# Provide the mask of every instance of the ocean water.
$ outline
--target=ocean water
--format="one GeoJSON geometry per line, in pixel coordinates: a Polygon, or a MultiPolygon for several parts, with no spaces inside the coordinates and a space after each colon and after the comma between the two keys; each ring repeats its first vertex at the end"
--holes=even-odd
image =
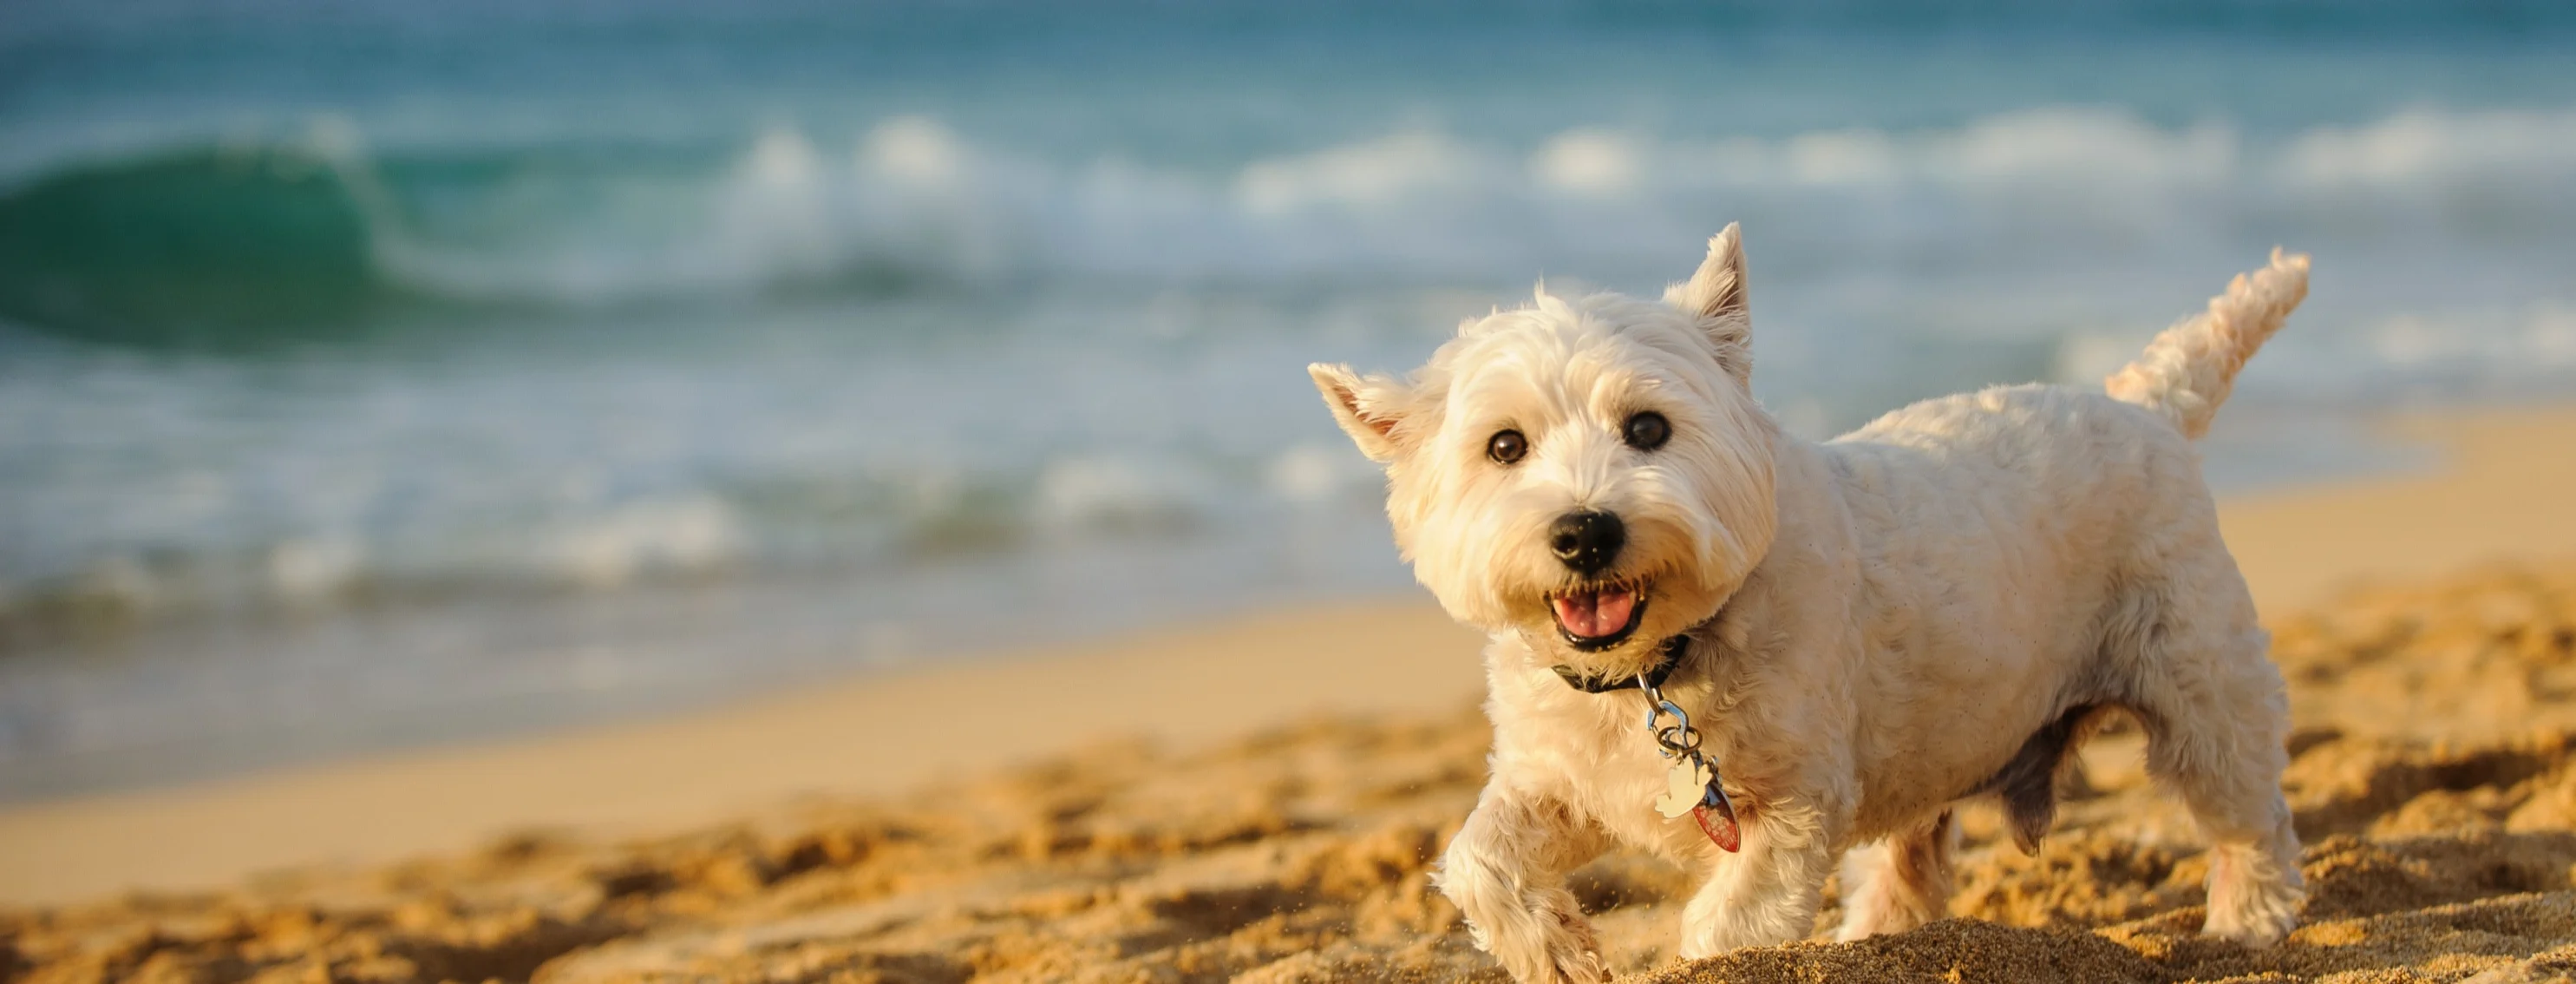
{"type": "Polygon", "coordinates": [[[1296,601],[1408,591],[1377,511],[1378,478],[1332,427],[1301,370],[1314,359],[1409,368],[1463,318],[1524,298],[1535,280],[1645,291],[1685,274],[1716,227],[1746,224],[1761,396],[1794,430],[1822,437],[1915,398],[1994,382],[2096,378],[2279,243],[2317,257],[2309,304],[2250,370],[2209,448],[2212,479],[2226,489],[2423,464],[2420,453],[2372,444],[2357,422],[2388,407],[2576,394],[2576,6],[2318,3],[1626,4],[986,2],[583,5],[19,0],[0,7],[0,799],[126,785],[634,713],[998,645],[1296,601]]]}

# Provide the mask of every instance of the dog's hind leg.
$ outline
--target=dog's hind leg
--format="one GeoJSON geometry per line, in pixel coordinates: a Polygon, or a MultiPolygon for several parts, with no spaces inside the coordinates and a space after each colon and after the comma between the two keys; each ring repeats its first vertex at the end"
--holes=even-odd
{"type": "Polygon", "coordinates": [[[1946,906],[1953,889],[1952,862],[1959,838],[1951,814],[1945,810],[1934,820],[1918,828],[1845,854],[1843,866],[1843,920],[1835,938],[1845,941],[1908,930],[1946,915],[1946,906]]]}
{"type": "Polygon", "coordinates": [[[2150,774],[2180,794],[2212,847],[2205,933],[2258,947],[2273,944],[2295,927],[2304,892],[2299,864],[2301,850],[2279,782],[2286,765],[2287,706],[2283,679],[2268,657],[2268,637],[2255,622],[2251,603],[2231,566],[2197,583],[2223,589],[2163,605],[2140,639],[2133,705],[2149,732],[2147,763],[2150,774]]]}

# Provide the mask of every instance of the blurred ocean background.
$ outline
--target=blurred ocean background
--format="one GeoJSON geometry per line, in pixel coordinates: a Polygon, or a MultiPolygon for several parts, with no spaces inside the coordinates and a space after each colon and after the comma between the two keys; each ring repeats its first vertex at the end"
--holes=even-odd
{"type": "Polygon", "coordinates": [[[1409,369],[1464,318],[1523,298],[1537,277],[1648,292],[1685,273],[1726,220],[1747,227],[1760,395],[1795,431],[1823,437],[1915,398],[1993,382],[2096,379],[2279,243],[2317,256],[2309,304],[2248,373],[2208,452],[2222,491],[2424,464],[2364,431],[2374,410],[2576,394],[2576,4],[2347,2],[1617,3],[1312,2],[584,3],[0,0],[0,799],[113,787],[668,708],[919,658],[1285,603],[1408,591],[1380,518],[1378,477],[1334,429],[1302,371],[1314,359],[1409,369]]]}

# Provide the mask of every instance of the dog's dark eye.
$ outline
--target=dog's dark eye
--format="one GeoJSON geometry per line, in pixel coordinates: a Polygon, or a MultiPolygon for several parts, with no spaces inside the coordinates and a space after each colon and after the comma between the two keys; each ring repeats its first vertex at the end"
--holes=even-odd
{"type": "Polygon", "coordinates": [[[1652,412],[1643,412],[1634,415],[1627,420],[1624,430],[1624,438],[1627,444],[1640,450],[1652,451],[1666,443],[1671,436],[1670,425],[1662,415],[1652,412]]]}
{"type": "Polygon", "coordinates": [[[1490,437],[1487,447],[1488,457],[1497,463],[1507,465],[1515,463],[1525,456],[1528,450],[1526,438],[1517,430],[1503,430],[1490,437]]]}

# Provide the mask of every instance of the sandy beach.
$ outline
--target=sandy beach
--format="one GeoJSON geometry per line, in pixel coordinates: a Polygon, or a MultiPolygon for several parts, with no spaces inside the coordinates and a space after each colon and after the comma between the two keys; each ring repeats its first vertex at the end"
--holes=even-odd
{"type": "MultiPolygon", "coordinates": [[[[1485,745],[1474,637],[1420,599],[1255,614],[1129,638],[996,653],[670,718],[160,789],[11,806],[0,821],[0,980],[896,980],[1500,980],[1426,881],[1429,860],[1475,799],[1485,745]]],[[[1622,969],[1650,981],[2554,980],[2576,973],[2576,509],[2576,407],[2418,415],[2390,423],[2389,434],[2436,450],[2430,471],[2268,491],[2222,502],[2224,527],[2274,633],[2299,724],[2288,779],[2314,894],[2304,927],[2279,949],[2257,954],[2196,938],[2203,867],[2187,818],[2143,780],[2135,733],[2113,733],[2087,749],[2082,787],[2035,859],[2012,847],[1992,812],[1971,812],[1954,921],[1858,945],[1808,943],[1680,965],[1670,948],[1682,877],[1645,858],[1614,854],[1582,870],[1576,884],[1622,969]]]]}

